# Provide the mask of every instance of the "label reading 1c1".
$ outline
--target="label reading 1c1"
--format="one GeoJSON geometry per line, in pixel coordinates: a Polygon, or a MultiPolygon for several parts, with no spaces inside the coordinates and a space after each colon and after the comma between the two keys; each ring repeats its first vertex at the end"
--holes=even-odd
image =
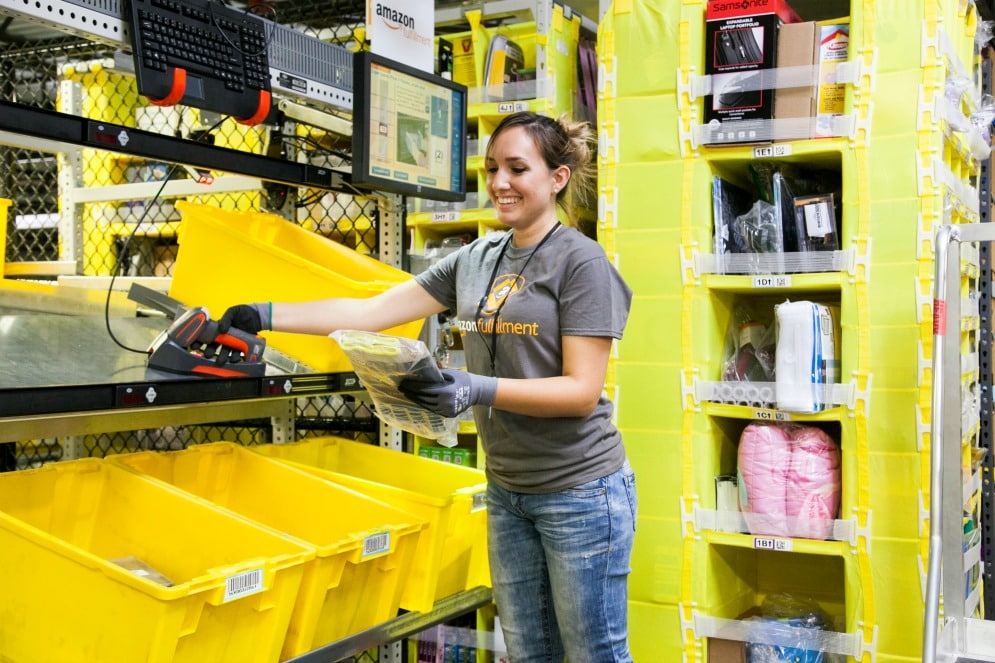
{"type": "Polygon", "coordinates": [[[757,409],[753,411],[753,418],[762,421],[791,421],[791,415],[788,413],[776,410],[768,409],[757,409]]]}
{"type": "Polygon", "coordinates": [[[792,280],[790,276],[784,275],[766,275],[762,276],[753,276],[753,288],[786,288],[791,287],[792,280]]]}

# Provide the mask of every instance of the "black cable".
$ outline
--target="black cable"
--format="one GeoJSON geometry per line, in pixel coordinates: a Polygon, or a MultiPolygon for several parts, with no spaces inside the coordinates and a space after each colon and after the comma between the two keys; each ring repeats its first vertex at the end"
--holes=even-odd
{"type": "MultiPolygon", "coordinates": [[[[208,2],[208,13],[210,14],[211,22],[226,42],[239,53],[246,57],[257,57],[268,53],[268,49],[273,37],[276,25],[276,8],[268,4],[261,4],[254,7],[246,7],[242,12],[262,19],[263,17],[253,9],[260,7],[267,9],[272,16],[268,30],[265,30],[266,34],[264,42],[258,50],[253,52],[245,51],[240,44],[236,44],[225,32],[219,24],[216,16],[213,11],[213,2],[208,2]]],[[[231,7],[222,1],[218,4],[228,7],[231,7]]]]}
{"type": "MultiPolygon", "coordinates": [[[[110,304],[115,282],[118,274],[124,267],[124,258],[133,239],[149,214],[155,203],[159,198],[168,182],[180,165],[173,163],[165,175],[161,185],[157,190],[152,198],[148,201],[142,214],[139,218],[119,249],[118,256],[107,291],[104,311],[105,325],[108,335],[114,343],[124,350],[140,354],[147,354],[148,350],[129,347],[117,338],[111,327],[110,320],[110,304]]],[[[219,120],[202,134],[197,140],[203,140],[208,137],[226,120],[228,116],[222,116],[219,120]]]]}

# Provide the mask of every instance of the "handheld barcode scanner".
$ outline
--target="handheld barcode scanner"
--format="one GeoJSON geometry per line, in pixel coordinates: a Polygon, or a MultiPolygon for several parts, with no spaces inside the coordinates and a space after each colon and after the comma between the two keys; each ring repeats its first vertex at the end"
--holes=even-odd
{"type": "Polygon", "coordinates": [[[174,373],[223,377],[261,377],[265,375],[265,364],[261,358],[266,344],[263,338],[232,328],[224,333],[218,333],[218,323],[212,320],[204,307],[196,307],[188,310],[181,315],[153,341],[149,349],[148,367],[174,373]]]}

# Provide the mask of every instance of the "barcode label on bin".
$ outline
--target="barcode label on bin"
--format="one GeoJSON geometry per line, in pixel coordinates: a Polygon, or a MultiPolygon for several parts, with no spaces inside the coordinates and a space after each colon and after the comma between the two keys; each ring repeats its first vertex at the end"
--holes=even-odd
{"type": "Polygon", "coordinates": [[[369,536],[363,540],[363,557],[381,554],[390,551],[390,532],[385,532],[369,536]]]}
{"type": "Polygon", "coordinates": [[[263,579],[263,569],[255,569],[227,577],[225,581],[225,592],[223,601],[227,602],[260,592],[264,590],[263,579]]]}
{"type": "Polygon", "coordinates": [[[487,508],[487,499],[486,492],[479,493],[472,494],[471,513],[487,508]]]}

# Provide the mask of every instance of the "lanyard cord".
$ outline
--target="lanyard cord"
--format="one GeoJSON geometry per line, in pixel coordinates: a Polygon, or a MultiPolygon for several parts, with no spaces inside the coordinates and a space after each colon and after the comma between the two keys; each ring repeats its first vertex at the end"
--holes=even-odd
{"type": "MultiPolygon", "coordinates": [[[[483,337],[483,332],[480,331],[482,313],[488,297],[491,293],[501,263],[509,246],[513,239],[513,234],[509,233],[508,239],[502,246],[489,278],[487,288],[479,302],[475,316],[477,332],[483,337]]],[[[510,290],[500,301],[493,315],[490,333],[490,342],[488,346],[486,338],[483,338],[489,357],[492,377],[496,377],[497,335],[497,325],[500,313],[511,294],[510,290]]],[[[522,276],[526,268],[540,248],[547,242],[558,229],[562,223],[558,222],[551,228],[535,247],[528,256],[517,276],[522,276]]]]}

